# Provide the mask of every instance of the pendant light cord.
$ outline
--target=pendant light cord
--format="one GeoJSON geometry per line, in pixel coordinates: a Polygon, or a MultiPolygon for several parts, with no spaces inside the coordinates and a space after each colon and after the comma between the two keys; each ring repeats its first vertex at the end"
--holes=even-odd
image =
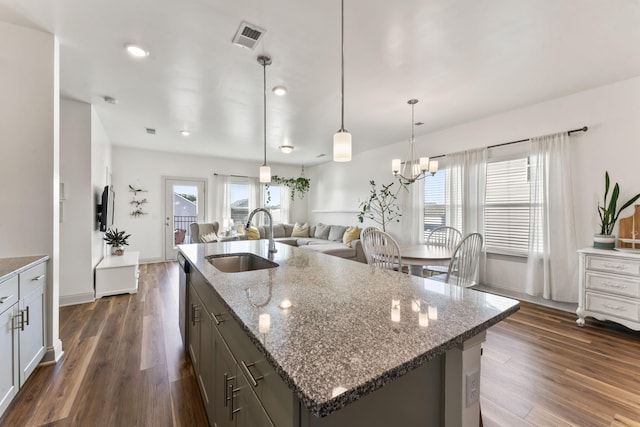
{"type": "Polygon", "coordinates": [[[344,0],[341,0],[341,105],[341,127],[340,131],[345,132],[344,125],[344,0]]]}
{"type": "Polygon", "coordinates": [[[266,69],[267,61],[263,59],[262,63],[263,67],[263,124],[264,146],[264,161],[263,166],[267,166],[266,159],[266,149],[267,145],[266,126],[266,118],[267,114],[266,109],[266,69]]]}

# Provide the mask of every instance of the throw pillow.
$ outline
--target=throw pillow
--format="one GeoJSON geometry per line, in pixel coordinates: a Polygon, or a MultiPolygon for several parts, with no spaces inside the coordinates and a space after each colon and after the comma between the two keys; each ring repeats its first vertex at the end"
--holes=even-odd
{"type": "Polygon", "coordinates": [[[330,229],[330,234],[329,232],[328,240],[333,241],[342,242],[344,233],[348,226],[332,225],[330,229]]]}
{"type": "Polygon", "coordinates": [[[319,239],[323,239],[327,240],[329,236],[331,226],[320,223],[316,226],[314,237],[319,239]]]}
{"type": "Polygon", "coordinates": [[[291,237],[292,232],[294,227],[294,224],[283,224],[285,233],[285,236],[283,237],[291,237]]]}
{"type": "Polygon", "coordinates": [[[296,222],[296,223],[291,234],[291,237],[309,237],[309,225],[308,223],[300,224],[296,222]]]}
{"type": "Polygon", "coordinates": [[[245,235],[247,238],[247,240],[259,240],[260,238],[260,234],[258,228],[252,226],[251,228],[245,229],[245,235]]]}
{"type": "Polygon", "coordinates": [[[217,234],[215,232],[211,232],[211,233],[204,234],[200,236],[200,239],[202,243],[215,242],[217,242],[218,238],[217,234]]]}
{"type": "Polygon", "coordinates": [[[273,237],[275,238],[279,238],[286,237],[284,225],[282,223],[278,223],[273,225],[273,237]]]}
{"type": "Polygon", "coordinates": [[[348,227],[344,233],[343,238],[343,243],[350,247],[352,247],[351,242],[354,240],[359,239],[360,235],[360,229],[356,226],[351,226],[353,227],[348,227]]]}

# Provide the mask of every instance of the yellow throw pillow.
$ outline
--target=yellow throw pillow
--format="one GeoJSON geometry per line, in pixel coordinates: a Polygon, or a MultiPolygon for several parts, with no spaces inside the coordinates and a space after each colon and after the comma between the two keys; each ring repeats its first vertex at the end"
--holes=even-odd
{"type": "Polygon", "coordinates": [[[309,237],[309,229],[310,227],[308,223],[302,224],[302,225],[296,222],[294,226],[293,230],[291,234],[291,237],[309,237]]]}
{"type": "Polygon", "coordinates": [[[259,240],[260,238],[259,230],[255,227],[251,227],[245,230],[245,235],[247,238],[247,240],[259,240]]]}
{"type": "Polygon", "coordinates": [[[351,226],[347,228],[348,229],[344,232],[343,239],[343,243],[350,247],[351,247],[351,242],[354,240],[359,239],[360,235],[360,229],[356,226],[351,226]]]}

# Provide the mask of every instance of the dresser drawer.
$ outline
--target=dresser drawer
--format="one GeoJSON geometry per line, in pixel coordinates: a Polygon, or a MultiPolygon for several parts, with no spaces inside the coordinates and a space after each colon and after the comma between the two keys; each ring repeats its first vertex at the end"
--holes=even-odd
{"type": "Polygon", "coordinates": [[[19,284],[18,276],[15,276],[10,279],[1,283],[0,284],[0,314],[4,312],[7,309],[13,306],[18,300],[18,292],[19,284]]]}
{"type": "Polygon", "coordinates": [[[39,289],[46,281],[46,266],[47,264],[43,262],[19,274],[20,292],[20,297],[22,298],[28,295],[34,291],[39,289]]]}
{"type": "Polygon", "coordinates": [[[636,279],[597,273],[593,272],[586,272],[586,286],[587,290],[593,290],[625,296],[637,298],[640,298],[640,278],[636,279]]]}
{"type": "Polygon", "coordinates": [[[640,276],[640,261],[628,259],[599,256],[587,255],[586,258],[586,269],[627,275],[640,276]]]}
{"type": "Polygon", "coordinates": [[[594,293],[588,292],[586,294],[586,309],[592,311],[634,321],[640,321],[640,302],[594,293]]]}

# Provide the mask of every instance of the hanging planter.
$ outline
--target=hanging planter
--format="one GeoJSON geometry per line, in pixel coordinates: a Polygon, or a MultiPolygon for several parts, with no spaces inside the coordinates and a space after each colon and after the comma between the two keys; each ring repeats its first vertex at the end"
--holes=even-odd
{"type": "MultiPolygon", "coordinates": [[[[297,178],[286,178],[275,175],[271,176],[271,182],[274,184],[283,185],[289,188],[290,192],[290,200],[293,201],[297,195],[300,199],[304,198],[305,194],[309,191],[310,187],[310,178],[306,178],[304,175],[304,166],[302,166],[301,172],[301,176],[297,178]]],[[[269,184],[265,184],[267,189],[267,203],[269,203],[271,199],[269,188],[269,184]]]]}

